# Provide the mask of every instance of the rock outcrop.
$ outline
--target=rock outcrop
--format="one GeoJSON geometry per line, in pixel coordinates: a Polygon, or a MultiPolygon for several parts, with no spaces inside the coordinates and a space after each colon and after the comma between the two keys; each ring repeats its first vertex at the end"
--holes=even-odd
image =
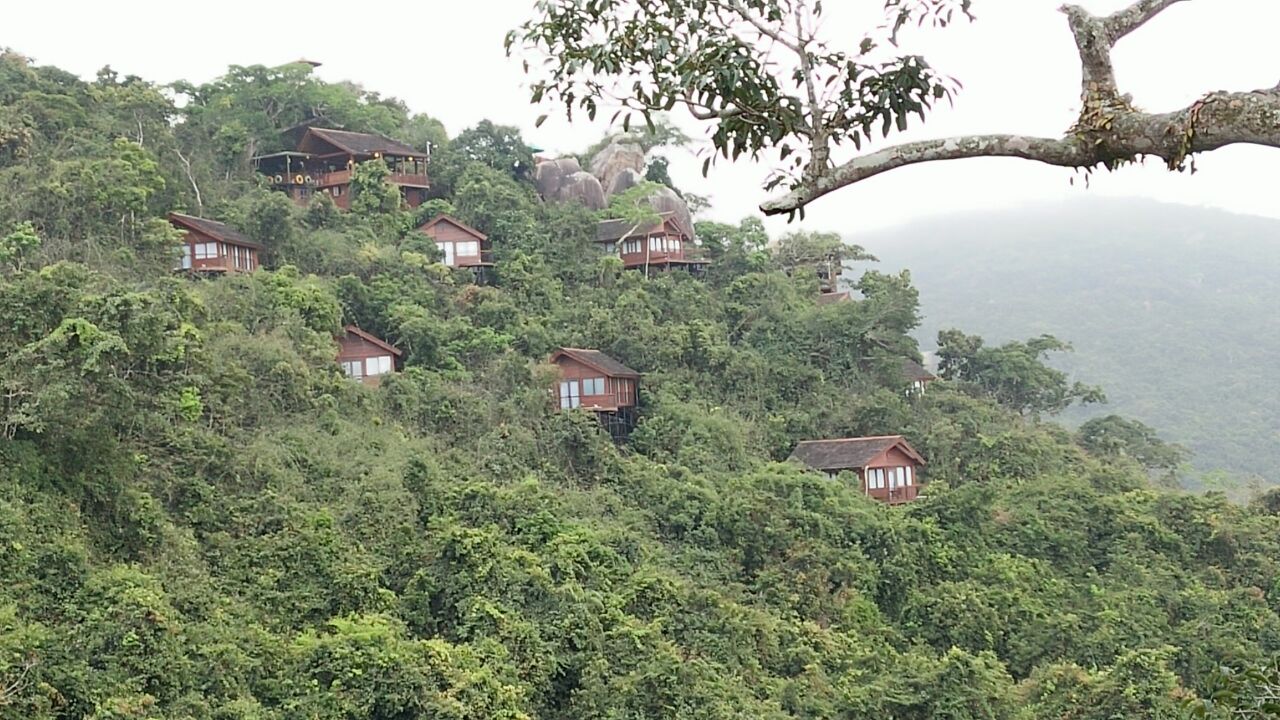
{"type": "Polygon", "coordinates": [[[566,177],[583,170],[575,158],[562,158],[554,160],[544,160],[537,163],[534,170],[534,181],[538,192],[545,198],[552,198],[558,195],[566,177]]]}
{"type": "Polygon", "coordinates": [[[605,208],[608,203],[600,182],[596,177],[584,170],[568,175],[560,189],[558,200],[576,200],[592,210],[600,210],[605,208]]]}
{"type": "Polygon", "coordinates": [[[603,188],[611,188],[618,176],[629,170],[633,171],[643,177],[646,164],[645,153],[641,146],[631,143],[614,141],[608,145],[591,158],[589,170],[600,182],[603,188]]]}
{"type": "Polygon", "coordinates": [[[673,212],[677,221],[692,237],[694,232],[692,215],[685,200],[669,187],[662,186],[647,198],[649,202],[659,213],[673,212]]]}
{"type": "MultiPolygon", "coordinates": [[[[608,199],[644,182],[647,161],[642,146],[616,138],[589,160],[589,172],[583,170],[578,160],[570,157],[539,162],[534,169],[534,180],[537,190],[544,200],[556,202],[576,201],[593,210],[599,210],[608,206],[608,199]]],[[[647,199],[658,212],[673,212],[681,225],[692,234],[693,230],[692,216],[686,202],[671,188],[661,187],[647,199]]]]}
{"type": "Polygon", "coordinates": [[[605,193],[599,180],[591,174],[583,171],[578,161],[574,157],[540,162],[535,166],[534,180],[537,191],[546,201],[565,201],[574,200],[594,210],[603,209],[607,204],[605,193]]]}
{"type": "Polygon", "coordinates": [[[631,168],[627,168],[616,175],[606,187],[606,196],[611,197],[620,194],[633,187],[645,181],[645,176],[640,172],[631,168]]]}

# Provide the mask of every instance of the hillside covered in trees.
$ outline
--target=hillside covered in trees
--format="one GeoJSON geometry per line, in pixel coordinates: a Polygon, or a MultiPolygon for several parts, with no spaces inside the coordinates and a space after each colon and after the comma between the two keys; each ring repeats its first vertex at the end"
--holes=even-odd
{"type": "Polygon", "coordinates": [[[168,720],[710,718],[1169,719],[1198,706],[1226,683],[1218,668],[1255,666],[1280,649],[1280,498],[1268,494],[1247,505],[1167,489],[1171,452],[1144,426],[1113,417],[1074,433],[1048,420],[1049,413],[1095,394],[1042,363],[1051,343],[980,346],[961,334],[947,347],[948,377],[913,396],[900,364],[918,353],[919,296],[909,274],[869,269],[856,278],[852,302],[817,304],[818,272],[832,254],[863,257],[831,235],[793,234],[770,241],[758,220],[696,224],[708,274],[630,272],[594,246],[596,223],[614,211],[539,200],[529,176],[531,150],[515,130],[488,122],[450,135],[434,120],[356,86],[320,83],[305,65],[234,68],[210,83],[162,88],[105,70],[89,82],[6,51],[0,59],[0,719],[168,720]],[[386,135],[431,155],[432,199],[415,211],[401,207],[378,161],[356,171],[349,213],[322,196],[303,207],[264,186],[249,158],[286,147],[280,133],[305,122],[386,135]],[[876,504],[852,484],[782,462],[800,439],[901,433],[928,459],[926,496],[905,507],[876,504]],[[639,426],[618,445],[584,412],[558,412],[548,395],[556,374],[544,361],[557,346],[598,348],[643,373],[639,426]],[[263,246],[263,268],[208,279],[177,272],[179,236],[164,219],[174,209],[224,221],[263,246]],[[492,282],[446,266],[417,226],[446,210],[493,239],[492,282]],[[396,343],[405,367],[372,389],[342,376],[333,338],[349,323],[396,343]]]}
{"type": "Polygon", "coordinates": [[[1106,389],[1108,403],[1071,411],[1072,421],[1113,413],[1134,417],[1160,429],[1166,438],[1192,450],[1191,462],[1199,472],[1227,471],[1227,487],[1280,483],[1280,386],[1272,377],[1280,349],[1280,325],[1272,320],[1280,300],[1280,222],[1210,210],[1140,201],[1094,199],[1055,206],[958,216],[853,238],[871,248],[887,268],[909,268],[921,294],[922,324],[915,334],[930,349],[939,330],[957,326],[999,342],[1048,333],[1070,341],[1075,351],[1055,357],[1052,364],[1106,389]]]}

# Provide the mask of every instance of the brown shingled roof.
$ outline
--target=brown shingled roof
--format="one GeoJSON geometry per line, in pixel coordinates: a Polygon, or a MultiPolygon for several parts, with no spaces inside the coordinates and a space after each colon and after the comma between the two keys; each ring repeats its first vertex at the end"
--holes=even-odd
{"type": "Polygon", "coordinates": [[[353,325],[346,325],[343,330],[348,334],[353,335],[371,343],[378,347],[391,353],[396,356],[402,356],[402,351],[389,343],[353,325]]]}
{"type": "Polygon", "coordinates": [[[906,379],[910,381],[924,381],[926,382],[936,380],[936,376],[931,373],[920,364],[914,360],[909,358],[903,358],[901,365],[901,370],[906,379]]]}
{"type": "Polygon", "coordinates": [[[378,153],[400,156],[425,156],[424,152],[419,151],[403,143],[379,135],[326,128],[310,127],[307,131],[346,152],[356,155],[371,155],[378,153]]]}
{"type": "Polygon", "coordinates": [[[438,224],[445,223],[449,224],[476,238],[480,241],[484,241],[488,239],[486,235],[473,227],[450,215],[442,212],[420,226],[416,229],[424,233],[438,224]]]}
{"type": "Polygon", "coordinates": [[[171,224],[190,230],[195,231],[229,244],[263,250],[263,246],[221,222],[170,211],[168,218],[171,224]]]}
{"type": "Polygon", "coordinates": [[[828,440],[802,441],[797,445],[790,457],[818,470],[844,470],[864,468],[882,454],[892,448],[897,447],[921,464],[925,463],[923,457],[911,447],[902,435],[892,435],[828,440]]]}
{"type": "Polygon", "coordinates": [[[598,350],[562,347],[552,354],[550,361],[554,363],[562,356],[566,356],[600,371],[611,377],[618,377],[638,379],[641,374],[598,350]]]}
{"type": "Polygon", "coordinates": [[[628,237],[635,237],[646,236],[663,232],[666,221],[673,221],[675,216],[674,212],[659,213],[659,220],[651,225],[634,229],[634,222],[622,219],[603,220],[598,223],[596,241],[601,242],[616,241],[628,237]]]}

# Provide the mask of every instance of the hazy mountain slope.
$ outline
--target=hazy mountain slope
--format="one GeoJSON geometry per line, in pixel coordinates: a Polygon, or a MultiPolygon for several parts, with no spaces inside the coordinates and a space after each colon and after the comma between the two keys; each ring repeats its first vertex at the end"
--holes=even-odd
{"type": "Polygon", "coordinates": [[[925,347],[931,346],[939,328],[956,327],[999,341],[1049,332],[1074,343],[1077,352],[1061,362],[1083,381],[1104,385],[1111,402],[1100,411],[1129,414],[1157,427],[1169,438],[1184,443],[1196,453],[1195,466],[1280,480],[1280,385],[1275,376],[1280,351],[1280,222],[1212,210],[1139,201],[1095,199],[1002,212],[965,215],[918,223],[872,235],[850,236],[876,253],[888,268],[909,267],[920,293],[925,321],[919,333],[925,347]]]}

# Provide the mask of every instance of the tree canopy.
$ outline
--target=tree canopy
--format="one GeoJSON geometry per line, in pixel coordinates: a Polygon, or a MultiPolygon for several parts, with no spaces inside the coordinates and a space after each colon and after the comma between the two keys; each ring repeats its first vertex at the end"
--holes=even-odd
{"type": "MultiPolygon", "coordinates": [[[[382,163],[361,166],[351,213],[320,196],[304,207],[257,185],[247,167],[210,171],[202,163],[225,149],[198,107],[156,107],[138,138],[116,90],[142,80],[81,80],[9,55],[0,57],[0,118],[48,113],[0,164],[0,285],[0,720],[289,720],[879,717],[964,720],[1171,718],[1191,706],[1222,719],[1234,708],[1266,707],[1271,676],[1234,675],[1230,704],[1217,694],[1222,667],[1263,669],[1280,649],[1280,501],[1268,495],[1246,505],[1151,484],[1147,466],[1162,457],[1143,427],[1114,420],[1099,432],[1069,433],[1048,414],[1091,393],[1044,369],[1043,355],[1064,345],[1048,337],[993,348],[961,332],[950,338],[945,378],[913,393],[901,361],[918,358],[919,297],[910,273],[865,269],[850,283],[851,301],[821,305],[813,258],[837,250],[828,235],[795,235],[773,244],[759,218],[697,225],[715,264],[705,276],[626,272],[593,241],[600,214],[574,203],[547,203],[498,155],[465,159],[452,189],[415,211],[388,200],[382,163]],[[785,460],[800,440],[900,433],[927,458],[924,497],[901,508],[873,502],[848,474],[835,479],[785,460]],[[546,358],[563,346],[595,348],[642,373],[638,426],[616,443],[589,411],[560,412],[547,397],[558,376],[546,358]],[[265,246],[263,268],[213,277],[174,274],[180,240],[163,216],[199,207],[265,246]],[[419,214],[449,211],[492,238],[495,264],[487,281],[439,262],[419,214]],[[335,361],[336,337],[348,323],[397,345],[404,365],[374,386],[353,382],[335,361]],[[53,168],[74,178],[53,188],[29,183],[53,168]]],[[[295,87],[271,83],[243,127],[270,126],[270,94],[295,87]]],[[[376,115],[388,103],[366,96],[356,104],[376,115]]]]}

